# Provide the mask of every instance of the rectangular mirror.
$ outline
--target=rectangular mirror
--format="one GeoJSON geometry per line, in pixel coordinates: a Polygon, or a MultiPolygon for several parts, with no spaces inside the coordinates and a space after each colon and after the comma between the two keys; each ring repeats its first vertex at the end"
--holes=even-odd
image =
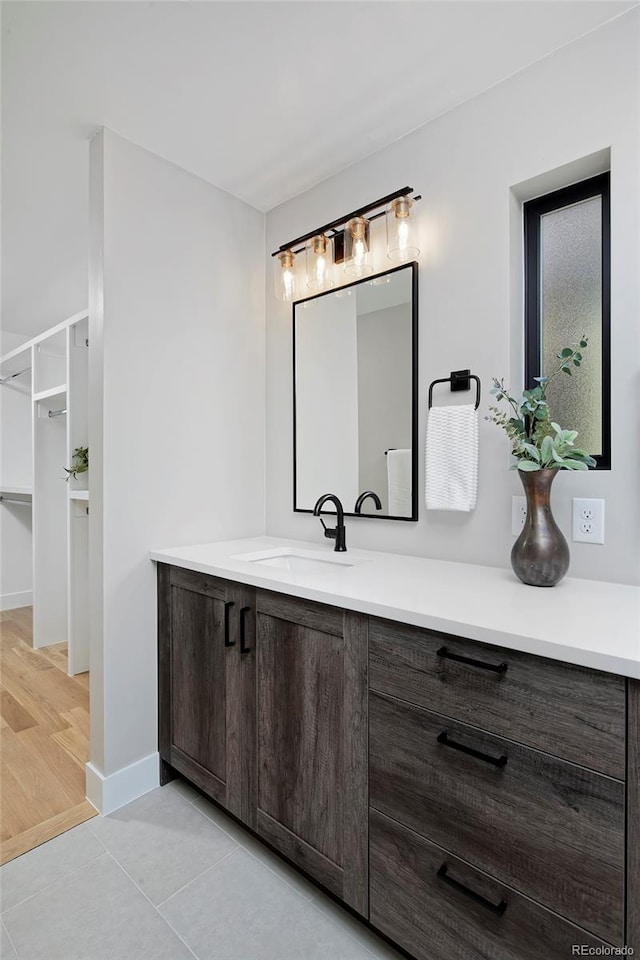
{"type": "Polygon", "coordinates": [[[417,521],[417,343],[418,337],[417,264],[412,263],[293,304],[294,400],[294,511],[311,512],[319,496],[332,492],[340,498],[346,514],[355,517],[357,499],[368,490],[376,494],[383,508],[378,509],[372,496],[365,499],[360,512],[368,517],[417,521]]]}

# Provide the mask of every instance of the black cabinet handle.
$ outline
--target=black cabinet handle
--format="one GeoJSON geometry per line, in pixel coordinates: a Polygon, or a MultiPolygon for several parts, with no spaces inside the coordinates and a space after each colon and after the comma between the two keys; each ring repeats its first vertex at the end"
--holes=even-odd
{"type": "Polygon", "coordinates": [[[235,641],[230,640],[230,610],[236,604],[232,601],[226,601],[224,604],[224,643],[225,647],[230,647],[235,645],[235,641]]]}
{"type": "Polygon", "coordinates": [[[508,905],[504,898],[496,905],[484,897],[448,875],[448,868],[446,862],[441,865],[437,873],[438,878],[452,887],[465,895],[488,910],[500,916],[504,914],[508,905]]]}
{"type": "Polygon", "coordinates": [[[442,646],[437,652],[437,656],[466,664],[472,666],[502,674],[506,673],[508,668],[508,664],[504,662],[497,664],[491,664],[472,658],[467,657],[450,652],[446,646],[442,646]]]}
{"type": "Polygon", "coordinates": [[[443,731],[437,736],[437,741],[442,744],[488,763],[499,768],[503,768],[508,763],[508,758],[505,754],[497,758],[472,748],[456,741],[449,739],[447,731],[443,731]]]}
{"type": "Polygon", "coordinates": [[[241,654],[249,653],[251,648],[248,645],[246,639],[246,614],[252,609],[248,606],[245,606],[240,609],[240,650],[241,654]]]}

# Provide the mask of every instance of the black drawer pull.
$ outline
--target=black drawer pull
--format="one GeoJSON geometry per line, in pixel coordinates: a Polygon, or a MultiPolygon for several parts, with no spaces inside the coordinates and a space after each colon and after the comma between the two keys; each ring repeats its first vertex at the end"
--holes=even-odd
{"type": "Polygon", "coordinates": [[[233,601],[226,601],[224,604],[224,647],[231,647],[235,645],[235,641],[230,639],[230,610],[235,605],[233,601]]]}
{"type": "Polygon", "coordinates": [[[497,664],[491,664],[472,658],[467,657],[450,652],[446,646],[442,646],[437,652],[437,656],[452,660],[483,669],[502,674],[506,673],[508,668],[508,664],[504,662],[497,664]]]}
{"type": "Polygon", "coordinates": [[[497,767],[502,768],[508,763],[508,758],[505,754],[497,758],[472,748],[456,741],[449,739],[447,731],[443,731],[437,736],[437,741],[442,744],[488,763],[497,767]]]}
{"type": "Polygon", "coordinates": [[[437,873],[438,878],[495,914],[502,916],[505,912],[508,905],[504,898],[496,905],[484,897],[448,875],[448,868],[446,862],[441,865],[437,873]]]}
{"type": "Polygon", "coordinates": [[[249,653],[251,648],[248,645],[246,639],[246,626],[245,615],[252,609],[248,606],[245,606],[240,609],[240,650],[241,654],[249,653]]]}

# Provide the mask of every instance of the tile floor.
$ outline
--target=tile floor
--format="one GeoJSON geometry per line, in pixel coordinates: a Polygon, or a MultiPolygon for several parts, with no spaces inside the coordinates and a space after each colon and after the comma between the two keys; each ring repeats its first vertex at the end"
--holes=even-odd
{"type": "Polygon", "coordinates": [[[105,818],[96,817],[0,868],[1,960],[180,960],[193,957],[206,960],[401,960],[395,951],[186,784],[175,780],[105,818]]]}

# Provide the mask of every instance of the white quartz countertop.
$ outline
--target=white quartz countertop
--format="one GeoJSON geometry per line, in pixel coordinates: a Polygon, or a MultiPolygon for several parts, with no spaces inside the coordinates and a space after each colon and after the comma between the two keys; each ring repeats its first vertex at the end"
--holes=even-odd
{"type": "Polygon", "coordinates": [[[259,537],[150,551],[150,559],[266,589],[501,646],[549,658],[640,679],[640,587],[607,582],[567,578],[553,588],[533,588],[520,583],[510,569],[497,568],[355,549],[335,554],[331,543],[313,543],[269,537],[259,537]],[[336,561],[321,572],[293,572],[238,558],[271,551],[293,553],[310,559],[336,561]]]}

